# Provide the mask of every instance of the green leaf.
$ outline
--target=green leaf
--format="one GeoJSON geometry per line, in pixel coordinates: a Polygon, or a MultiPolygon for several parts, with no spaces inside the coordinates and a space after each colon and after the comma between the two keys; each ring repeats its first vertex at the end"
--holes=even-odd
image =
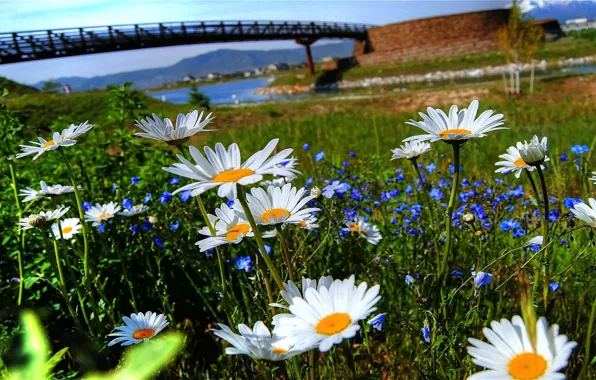
{"type": "Polygon", "coordinates": [[[11,379],[17,380],[44,380],[47,376],[47,369],[46,360],[49,347],[44,330],[37,316],[32,311],[24,311],[21,316],[21,321],[24,331],[24,337],[23,342],[22,353],[25,365],[11,372],[11,379]]]}
{"type": "Polygon", "coordinates": [[[150,379],[162,369],[176,356],[183,346],[184,337],[181,333],[171,332],[157,339],[152,340],[147,343],[142,343],[133,347],[125,353],[122,363],[121,368],[110,373],[102,374],[93,374],[84,378],[86,380],[137,380],[150,379]]]}
{"type": "Polygon", "coordinates": [[[46,363],[46,369],[48,373],[51,373],[56,365],[63,359],[63,357],[68,350],[70,348],[66,347],[61,350],[55,353],[46,363]]]}

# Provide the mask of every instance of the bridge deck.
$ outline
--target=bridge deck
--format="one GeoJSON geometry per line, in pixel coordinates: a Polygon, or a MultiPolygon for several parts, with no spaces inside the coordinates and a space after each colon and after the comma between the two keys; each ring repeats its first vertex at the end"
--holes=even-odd
{"type": "Polygon", "coordinates": [[[236,22],[189,22],[142,24],[76,28],[9,33],[0,33],[0,64],[12,63],[70,56],[137,49],[181,45],[241,41],[335,38],[363,40],[367,38],[367,30],[371,25],[347,23],[251,21],[238,21],[236,22]]]}

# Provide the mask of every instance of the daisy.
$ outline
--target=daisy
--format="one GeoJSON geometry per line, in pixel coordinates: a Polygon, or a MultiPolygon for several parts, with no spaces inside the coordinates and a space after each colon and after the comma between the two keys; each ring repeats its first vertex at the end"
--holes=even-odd
{"type": "Polygon", "coordinates": [[[596,183],[596,172],[592,172],[592,173],[594,176],[590,178],[591,182],[592,180],[595,185],[596,183]]]}
{"type": "Polygon", "coordinates": [[[381,240],[382,236],[379,231],[378,227],[367,222],[361,217],[357,217],[351,220],[350,220],[345,223],[346,227],[341,229],[342,231],[354,233],[358,233],[362,237],[372,244],[375,245],[381,240]]]}
{"type": "Polygon", "coordinates": [[[212,117],[210,112],[203,121],[203,112],[199,115],[197,110],[195,110],[185,115],[181,113],[177,117],[175,126],[169,118],[161,120],[156,114],[152,114],[153,118],[147,117],[146,120],[141,119],[140,121],[135,120],[135,124],[145,132],[134,133],[136,136],[145,137],[151,139],[163,141],[170,145],[178,146],[187,141],[193,135],[201,131],[209,131],[203,129],[216,117],[212,117]]]}
{"type": "Polygon", "coordinates": [[[547,159],[546,155],[547,147],[547,137],[543,137],[541,141],[537,136],[534,136],[528,144],[525,140],[523,144],[518,144],[518,148],[520,156],[528,165],[535,166],[541,165],[547,159]]]}
{"type": "Polygon", "coordinates": [[[511,321],[503,319],[499,322],[495,321],[491,322],[491,328],[484,328],[483,332],[490,344],[481,341],[473,338],[469,338],[468,353],[473,357],[472,361],[477,365],[489,369],[468,377],[469,380],[487,380],[491,379],[514,380],[532,379],[537,380],[544,380],[565,379],[564,375],[558,372],[567,366],[569,357],[577,343],[568,341],[566,335],[559,335],[559,325],[554,325],[549,328],[546,320],[543,316],[536,322],[535,337],[531,337],[522,318],[518,316],[514,316],[511,321]]]}
{"type": "Polygon", "coordinates": [[[71,207],[67,207],[62,206],[57,209],[50,211],[43,211],[38,214],[32,214],[26,218],[21,218],[17,225],[19,225],[21,230],[25,230],[35,228],[43,228],[48,224],[52,222],[61,218],[71,207]]]}
{"type": "Polygon", "coordinates": [[[119,343],[123,346],[127,346],[144,342],[148,342],[148,340],[155,336],[165,328],[169,324],[163,314],[157,314],[149,311],[144,314],[139,312],[138,314],[131,314],[130,317],[123,317],[124,326],[119,326],[114,329],[117,331],[108,335],[117,337],[108,343],[108,347],[119,343]]]}
{"type": "Polygon", "coordinates": [[[128,209],[125,208],[123,211],[117,213],[117,215],[123,216],[130,217],[146,212],[149,208],[149,207],[143,204],[139,204],[141,205],[135,205],[128,209]]]}
{"type": "MultiPolygon", "coordinates": [[[[516,178],[520,178],[520,176],[524,169],[531,171],[535,170],[535,166],[530,165],[526,163],[520,154],[520,149],[523,149],[523,144],[519,141],[516,146],[511,146],[507,149],[507,153],[499,156],[505,161],[500,161],[495,164],[497,166],[502,166],[494,172],[508,174],[506,173],[514,172],[516,178]]],[[[551,160],[546,156],[544,159],[545,162],[551,160]]],[[[547,169],[541,165],[542,170],[547,169]]]]}
{"type": "Polygon", "coordinates": [[[596,200],[590,197],[589,202],[589,206],[584,203],[575,203],[570,210],[577,218],[583,221],[592,227],[596,229],[596,200]]]}
{"type": "Polygon", "coordinates": [[[297,177],[280,177],[270,180],[266,180],[259,183],[260,186],[264,188],[268,188],[269,186],[280,187],[281,187],[287,183],[289,183],[294,179],[297,177]]]}
{"type": "MultiPolygon", "coordinates": [[[[38,191],[29,187],[25,189],[21,189],[19,196],[23,196],[25,197],[21,202],[26,202],[42,198],[45,196],[50,197],[61,195],[61,194],[74,192],[73,186],[63,186],[59,184],[48,186],[44,181],[40,181],[41,190],[38,191]]],[[[77,186],[78,190],[83,190],[81,186],[77,186]]]]}
{"type": "MultiPolygon", "coordinates": [[[[325,276],[320,278],[318,283],[316,279],[312,280],[308,278],[302,277],[302,288],[304,292],[308,289],[311,288],[318,290],[323,286],[329,289],[334,280],[332,276],[325,276]]],[[[304,298],[303,295],[294,282],[289,281],[283,285],[285,285],[285,289],[280,292],[280,294],[284,299],[288,305],[293,305],[293,301],[296,297],[300,298],[304,298]]],[[[288,309],[288,307],[282,304],[276,303],[271,303],[270,306],[288,309]]]]}
{"type": "Polygon", "coordinates": [[[58,149],[61,146],[70,146],[77,143],[76,138],[77,138],[91,129],[94,126],[86,121],[84,123],[77,125],[71,124],[69,128],[65,129],[60,133],[54,132],[51,140],[46,140],[42,137],[38,137],[38,142],[32,141],[33,146],[29,145],[20,145],[21,149],[21,153],[16,154],[16,158],[21,158],[29,155],[36,154],[33,158],[34,161],[42,154],[47,151],[58,149]]]}
{"type": "Polygon", "coordinates": [[[229,355],[247,355],[254,359],[259,360],[278,361],[287,359],[306,351],[298,346],[290,343],[290,340],[286,339],[282,340],[274,334],[272,335],[270,331],[263,322],[259,321],[255,323],[253,330],[244,324],[238,325],[238,330],[241,335],[236,334],[227,326],[223,324],[218,324],[221,330],[212,329],[214,334],[230,343],[234,347],[227,347],[225,351],[229,355]]]}
{"type": "Polygon", "coordinates": [[[455,104],[450,108],[449,115],[440,109],[434,109],[430,107],[427,108],[428,115],[421,112],[418,114],[422,117],[423,121],[418,121],[410,120],[407,124],[418,127],[427,132],[426,134],[409,137],[404,142],[416,140],[433,142],[441,140],[448,142],[453,141],[457,141],[464,142],[469,139],[485,137],[488,132],[501,129],[508,129],[504,127],[500,127],[504,123],[502,114],[493,115],[495,111],[491,110],[484,111],[478,118],[476,118],[479,102],[475,100],[470,103],[469,108],[465,108],[458,112],[458,108],[455,104]]]}
{"type": "Polygon", "coordinates": [[[116,215],[121,208],[117,203],[113,202],[108,202],[110,203],[102,205],[98,203],[94,206],[92,206],[89,210],[85,211],[85,222],[93,222],[92,226],[97,226],[110,219],[116,215]]]}
{"type": "MultiPolygon", "coordinates": [[[[316,208],[302,208],[311,200],[315,198],[312,195],[303,197],[306,191],[303,187],[299,191],[289,183],[280,188],[271,186],[266,191],[261,188],[255,188],[251,189],[251,193],[247,194],[247,200],[248,206],[257,224],[264,225],[272,225],[289,223],[292,224],[298,224],[311,218],[311,213],[320,209],[316,208]]],[[[246,216],[239,202],[233,205],[235,211],[239,217],[246,220],[246,216]]]]}
{"type": "Polygon", "coordinates": [[[303,229],[310,230],[308,231],[313,230],[319,228],[319,224],[315,222],[319,219],[316,217],[311,215],[309,218],[298,223],[298,226],[303,229]]]}
{"type": "Polygon", "coordinates": [[[247,236],[251,237],[254,236],[249,223],[245,220],[237,216],[233,210],[229,208],[227,204],[223,203],[220,207],[215,210],[215,215],[208,215],[210,223],[214,226],[216,233],[213,237],[206,226],[198,232],[208,237],[205,239],[201,240],[196,243],[200,248],[200,251],[203,252],[218,246],[226,244],[238,244],[247,236]]]}
{"type": "Polygon", "coordinates": [[[57,240],[64,238],[65,239],[71,239],[74,235],[78,233],[82,227],[80,223],[80,218],[68,218],[52,225],[52,231],[53,237],[57,240]]]}
{"type": "Polygon", "coordinates": [[[212,188],[218,187],[218,196],[234,200],[237,196],[237,185],[247,185],[259,182],[263,179],[263,175],[268,174],[283,176],[292,176],[300,172],[279,165],[291,154],[292,149],[286,149],[270,157],[277,145],[279,139],[272,139],[264,149],[254,154],[242,164],[238,146],[234,144],[230,145],[227,151],[221,143],[216,144],[215,151],[208,147],[204,148],[206,158],[193,145],[189,149],[190,153],[196,164],[195,166],[181,155],[177,156],[182,163],[175,163],[173,167],[163,168],[165,171],[196,180],[197,181],[177,189],[174,194],[187,190],[192,190],[191,195],[196,196],[212,188]]]}
{"type": "Polygon", "coordinates": [[[380,300],[378,284],[367,290],[367,284],[363,282],[356,288],[354,275],[346,280],[335,280],[329,287],[321,286],[317,289],[310,287],[305,290],[304,298],[298,297],[293,298],[293,304],[289,306],[290,314],[279,314],[274,316],[275,334],[286,337],[291,341],[297,341],[306,346],[318,346],[321,352],[326,352],[335,344],[341,343],[343,339],[348,339],[354,337],[360,328],[359,323],[377,309],[373,306],[380,300]]]}
{"type": "Polygon", "coordinates": [[[392,160],[403,158],[410,160],[417,158],[418,156],[431,150],[431,146],[428,142],[420,141],[413,141],[411,142],[405,142],[401,147],[392,150],[393,155],[391,159],[392,160]]]}

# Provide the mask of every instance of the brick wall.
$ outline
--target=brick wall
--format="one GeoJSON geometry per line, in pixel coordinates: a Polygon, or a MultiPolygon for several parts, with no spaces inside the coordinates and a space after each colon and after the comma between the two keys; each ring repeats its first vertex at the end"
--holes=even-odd
{"type": "Polygon", "coordinates": [[[498,48],[497,30],[508,21],[509,10],[493,10],[422,19],[387,25],[370,29],[368,41],[356,41],[354,48],[354,55],[360,65],[373,65],[423,59],[427,59],[490,51],[498,48]]]}

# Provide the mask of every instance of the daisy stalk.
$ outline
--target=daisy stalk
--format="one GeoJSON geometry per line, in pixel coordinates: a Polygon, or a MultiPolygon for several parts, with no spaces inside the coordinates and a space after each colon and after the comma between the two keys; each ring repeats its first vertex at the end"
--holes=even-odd
{"type": "Polygon", "coordinates": [[[543,268],[544,283],[543,292],[544,302],[544,306],[546,310],[548,303],[549,279],[549,273],[550,259],[548,255],[548,245],[549,219],[549,205],[547,189],[543,172],[540,166],[537,166],[537,168],[540,180],[543,195],[544,215],[542,219],[543,229],[544,245],[545,243],[544,252],[543,268]]]}
{"type": "Polygon", "coordinates": [[[465,140],[463,141],[454,141],[450,142],[453,148],[453,157],[454,173],[450,197],[446,210],[446,239],[445,250],[439,273],[439,287],[442,283],[447,269],[452,243],[452,215],[459,183],[460,165],[460,150],[465,140]]]}
{"type": "MultiPolygon", "coordinates": [[[[24,238],[25,230],[20,229],[19,234],[19,248],[17,252],[17,258],[19,274],[19,289],[17,301],[17,306],[20,306],[22,302],[23,288],[24,284],[22,259],[22,253],[24,250],[24,238]]],[[[22,211],[20,203],[18,196],[16,179],[16,175],[13,164],[12,160],[8,159],[8,164],[12,182],[11,186],[13,189],[14,196],[17,209],[17,214],[19,221],[22,216],[22,211]]]]}
{"type": "Polygon", "coordinates": [[[283,232],[281,226],[281,224],[277,224],[275,227],[277,231],[278,238],[280,242],[282,249],[285,261],[288,268],[287,270],[290,281],[294,281],[294,277],[293,272],[291,257],[289,253],[289,250],[287,242],[284,236],[283,237],[283,232]]]}
{"type": "MultiPolygon", "coordinates": [[[[423,179],[422,174],[418,165],[417,161],[417,157],[415,157],[410,160],[419,178],[421,185],[423,189],[423,194],[425,201],[427,205],[427,211],[430,223],[431,231],[434,231],[435,227],[434,216],[434,211],[428,192],[427,184],[423,179]]],[[[440,260],[440,256],[438,247],[436,243],[436,239],[433,238],[434,246],[437,258],[436,258],[438,266],[441,262],[440,260]]]]}

